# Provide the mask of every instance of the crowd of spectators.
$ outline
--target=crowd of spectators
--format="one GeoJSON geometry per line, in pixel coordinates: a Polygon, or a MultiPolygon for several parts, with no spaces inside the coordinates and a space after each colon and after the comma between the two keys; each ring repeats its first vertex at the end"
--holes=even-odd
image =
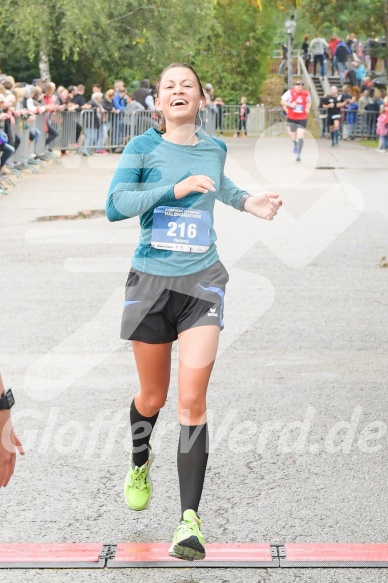
{"type": "MultiPolygon", "coordinates": [[[[49,156],[54,144],[65,156],[71,151],[77,150],[85,156],[107,154],[107,147],[110,152],[121,152],[128,139],[130,132],[134,112],[148,111],[147,122],[157,127],[159,123],[159,115],[155,108],[156,86],[144,78],[135,90],[128,91],[122,80],[116,80],[112,86],[104,90],[97,82],[87,97],[85,85],[81,84],[66,87],[36,78],[31,84],[18,82],[11,76],[0,74],[0,179],[10,173],[16,165],[14,156],[21,144],[21,135],[28,137],[28,158],[49,156]],[[65,134],[64,127],[71,127],[71,133],[65,134]],[[38,151],[38,144],[43,145],[43,153],[38,151]],[[67,118],[72,124],[64,123],[67,118]],[[35,123],[39,116],[40,123],[35,123]]],[[[376,131],[384,133],[380,122],[376,123],[381,112],[387,115],[387,100],[376,90],[369,74],[371,63],[360,42],[352,35],[344,42],[334,36],[329,41],[316,37],[310,40],[306,34],[303,45],[306,67],[316,73],[319,65],[321,73],[326,74],[327,60],[331,61],[333,71],[349,84],[344,94],[343,120],[348,127],[347,138],[354,137],[355,119],[367,112],[373,113],[364,117],[369,120],[361,125],[367,135],[376,135],[376,131]],[[319,54],[324,49],[323,65],[319,54]]],[[[206,102],[199,121],[205,126],[211,117],[215,123],[215,130],[222,135],[225,104],[221,97],[215,97],[212,85],[208,83],[203,86],[206,102]]],[[[239,121],[237,133],[246,136],[246,121],[249,110],[243,97],[236,113],[239,121]]]]}
{"type": "Polygon", "coordinates": [[[37,79],[31,84],[16,82],[12,76],[0,75],[0,172],[3,176],[11,172],[9,161],[20,146],[20,127],[24,131],[29,130],[28,137],[32,157],[37,155],[35,147],[43,131],[45,150],[49,153],[64,121],[64,116],[71,112],[74,131],[71,144],[64,143],[60,153],[66,156],[69,146],[80,149],[84,156],[90,155],[90,148],[94,148],[96,154],[106,154],[105,145],[109,142],[122,146],[123,129],[134,111],[145,110],[155,112],[154,96],[156,91],[145,78],[133,93],[128,92],[121,80],[116,80],[113,86],[103,91],[100,84],[95,84],[89,97],[85,98],[85,86],[82,84],[66,87],[37,79]],[[38,115],[45,123],[38,128],[35,123],[38,115]],[[87,123],[82,123],[81,114],[88,111],[87,123]],[[112,123],[113,114],[117,114],[118,123],[112,123]]]}
{"type": "MultiPolygon", "coordinates": [[[[301,49],[307,71],[314,76],[319,76],[323,78],[329,75],[339,77],[339,81],[342,86],[341,129],[342,138],[346,140],[352,140],[358,135],[373,138],[377,135],[380,139],[378,152],[386,151],[386,141],[385,137],[388,132],[388,101],[386,85],[374,82],[372,75],[375,70],[377,59],[371,47],[371,41],[363,42],[359,40],[355,34],[351,33],[344,40],[333,34],[329,40],[316,35],[311,38],[305,34],[301,49]]],[[[326,124],[327,112],[323,111],[323,106],[329,95],[324,93],[320,103],[322,125],[321,130],[321,137],[328,137],[326,124]]]]}
{"type": "Polygon", "coordinates": [[[358,39],[356,34],[352,33],[345,38],[340,38],[336,34],[332,34],[329,40],[313,33],[311,40],[308,34],[305,35],[301,48],[302,55],[308,72],[316,76],[318,72],[318,64],[320,76],[323,77],[329,74],[334,75],[339,75],[342,84],[346,79],[348,70],[356,69],[356,77],[359,87],[368,72],[376,71],[377,57],[372,47],[372,39],[364,42],[358,39]]]}
{"type": "MultiPolygon", "coordinates": [[[[92,148],[96,154],[106,154],[108,144],[110,151],[120,152],[127,141],[134,112],[147,111],[151,113],[151,123],[158,126],[159,118],[155,107],[156,87],[147,79],[143,79],[134,91],[128,91],[122,80],[116,80],[113,86],[104,91],[99,83],[93,84],[89,98],[85,97],[86,87],[82,84],[66,87],[49,82],[44,82],[40,79],[35,79],[32,84],[16,83],[13,77],[0,74],[0,130],[1,174],[10,173],[7,162],[20,146],[20,131],[15,131],[17,122],[22,123],[24,128],[31,127],[29,138],[30,144],[36,144],[44,130],[46,151],[50,152],[54,141],[61,130],[60,144],[61,154],[66,156],[70,146],[74,151],[77,147],[84,156],[89,156],[92,148]],[[40,113],[44,118],[44,127],[39,130],[33,122],[40,113]],[[71,123],[65,124],[65,115],[71,113],[71,123]],[[71,129],[71,143],[69,132],[65,133],[65,126],[71,129]]],[[[210,83],[204,86],[206,101],[205,110],[217,112],[217,107],[214,103],[213,89],[210,83]]],[[[31,155],[37,155],[35,150],[31,155]]]]}
{"type": "MultiPolygon", "coordinates": [[[[361,88],[344,84],[339,92],[334,85],[331,89],[331,94],[336,90],[340,98],[341,120],[341,125],[340,134],[342,139],[347,140],[354,140],[356,136],[360,135],[367,138],[373,139],[377,136],[379,140],[378,152],[385,152],[388,148],[388,146],[386,138],[388,134],[388,96],[381,91],[375,91],[367,81],[361,88]]],[[[327,124],[328,114],[324,107],[327,101],[330,96],[325,93],[321,99],[319,104],[321,123],[321,138],[328,138],[329,134],[327,124]]]]}
{"type": "MultiPolygon", "coordinates": [[[[0,79],[0,180],[15,171],[22,164],[16,161],[21,153],[21,143],[28,141],[26,152],[23,149],[23,163],[33,163],[37,158],[44,159],[50,156],[54,145],[60,150],[62,157],[77,150],[84,156],[108,154],[107,150],[120,153],[134,130],[134,136],[150,127],[159,125],[159,115],[155,108],[156,86],[151,84],[148,79],[143,79],[133,91],[128,91],[122,80],[116,80],[112,87],[103,90],[100,84],[95,83],[87,97],[85,85],[56,86],[53,82],[46,82],[37,78],[31,84],[18,82],[11,76],[1,74],[0,79]],[[139,117],[132,114],[147,110],[147,116],[139,117]],[[38,142],[44,148],[38,151],[38,142]]],[[[221,114],[221,100],[215,103],[212,85],[208,83],[203,88],[206,101],[201,119],[205,126],[208,114],[221,114]]]]}

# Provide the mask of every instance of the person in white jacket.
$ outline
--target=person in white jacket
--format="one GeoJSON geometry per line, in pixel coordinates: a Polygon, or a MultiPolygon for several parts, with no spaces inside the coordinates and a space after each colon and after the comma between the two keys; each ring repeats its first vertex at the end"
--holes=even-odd
{"type": "Polygon", "coordinates": [[[316,76],[317,66],[318,62],[320,65],[320,76],[323,77],[325,76],[325,68],[324,64],[325,60],[325,50],[329,50],[329,46],[326,40],[314,34],[314,37],[310,43],[309,47],[309,51],[313,56],[313,75],[316,76]]]}

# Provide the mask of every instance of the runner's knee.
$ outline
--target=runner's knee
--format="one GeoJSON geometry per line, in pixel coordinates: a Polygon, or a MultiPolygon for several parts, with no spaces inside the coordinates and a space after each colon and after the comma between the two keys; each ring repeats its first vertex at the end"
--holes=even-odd
{"type": "Polygon", "coordinates": [[[182,412],[189,412],[186,414],[189,414],[191,419],[197,423],[197,420],[205,415],[206,411],[206,400],[205,396],[199,395],[193,392],[187,392],[179,395],[179,400],[178,409],[181,417],[182,412]]]}
{"type": "Polygon", "coordinates": [[[164,407],[166,400],[166,395],[164,391],[163,394],[154,394],[148,395],[143,392],[145,391],[140,391],[136,396],[135,401],[136,407],[141,414],[146,417],[151,417],[154,415],[164,407]]]}

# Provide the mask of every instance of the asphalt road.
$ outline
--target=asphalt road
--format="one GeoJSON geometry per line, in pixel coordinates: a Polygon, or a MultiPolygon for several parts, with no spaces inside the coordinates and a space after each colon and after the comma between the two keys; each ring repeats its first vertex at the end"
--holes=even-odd
{"type": "MultiPolygon", "coordinates": [[[[204,533],[208,542],[329,542],[370,543],[387,542],[388,507],[387,488],[388,268],[379,267],[381,257],[388,256],[388,158],[350,142],[332,150],[327,142],[306,141],[302,163],[296,165],[288,140],[281,138],[229,140],[228,175],[251,193],[262,187],[280,193],[285,205],[273,223],[267,223],[219,204],[215,212],[219,251],[231,277],[227,294],[225,325],[208,399],[212,448],[201,506],[204,533]]],[[[143,513],[131,513],[123,501],[122,484],[126,472],[130,439],[128,407],[138,384],[131,347],[118,339],[124,285],[138,231],[137,218],[110,225],[104,217],[76,220],[37,220],[41,218],[104,208],[106,194],[118,155],[85,159],[69,156],[36,175],[25,176],[7,197],[0,197],[0,367],[6,386],[13,386],[17,401],[13,414],[16,428],[27,449],[8,488],[1,492],[0,535],[1,542],[169,542],[180,515],[175,455],[179,431],[176,416],[176,350],[173,354],[173,374],[168,402],[159,419],[154,441],[157,456],[152,470],[155,492],[151,507],[143,513]]],[[[199,583],[386,582],[387,569],[170,569],[108,570],[98,571],[0,571],[4,583],[109,581],[199,583]]]]}

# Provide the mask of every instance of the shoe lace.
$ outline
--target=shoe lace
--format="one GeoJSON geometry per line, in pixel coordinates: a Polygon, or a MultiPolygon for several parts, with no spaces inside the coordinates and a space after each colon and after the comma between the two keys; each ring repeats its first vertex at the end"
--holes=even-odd
{"type": "Polygon", "coordinates": [[[135,488],[141,491],[146,487],[146,480],[148,469],[148,462],[139,468],[138,466],[133,467],[130,476],[129,480],[130,486],[135,488]]]}
{"type": "Polygon", "coordinates": [[[177,528],[177,534],[181,533],[182,532],[187,532],[187,530],[190,530],[195,536],[199,536],[201,534],[200,531],[200,525],[194,520],[182,520],[180,524],[177,528]]]}

